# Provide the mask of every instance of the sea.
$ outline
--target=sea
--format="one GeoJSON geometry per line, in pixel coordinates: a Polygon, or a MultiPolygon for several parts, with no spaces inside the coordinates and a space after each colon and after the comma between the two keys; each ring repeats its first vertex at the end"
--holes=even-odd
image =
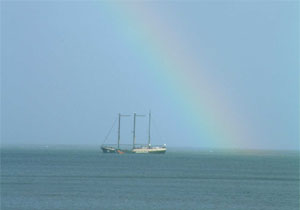
{"type": "Polygon", "coordinates": [[[53,210],[106,209],[110,210],[119,209],[131,210],[164,209],[231,210],[299,210],[299,151],[228,150],[194,149],[169,148],[166,154],[103,154],[98,146],[38,145],[40,146],[1,146],[1,210],[24,210],[46,209],[53,210]]]}

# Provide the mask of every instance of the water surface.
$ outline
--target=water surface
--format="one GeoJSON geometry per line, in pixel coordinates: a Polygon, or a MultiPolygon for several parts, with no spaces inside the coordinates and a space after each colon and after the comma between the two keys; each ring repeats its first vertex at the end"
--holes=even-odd
{"type": "Polygon", "coordinates": [[[129,154],[120,155],[112,154],[101,154],[99,147],[37,146],[35,147],[2,147],[1,152],[1,209],[59,209],[63,210],[68,209],[212,209],[295,210],[299,210],[299,152],[245,151],[222,151],[170,149],[165,155],[129,154]]]}

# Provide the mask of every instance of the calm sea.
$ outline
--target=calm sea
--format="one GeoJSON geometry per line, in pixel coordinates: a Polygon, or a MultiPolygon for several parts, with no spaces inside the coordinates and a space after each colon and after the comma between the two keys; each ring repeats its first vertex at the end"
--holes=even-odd
{"type": "Polygon", "coordinates": [[[80,209],[197,209],[235,209],[242,210],[247,209],[256,210],[299,210],[299,152],[244,151],[227,151],[181,150],[171,149],[164,155],[129,155],[101,154],[99,147],[63,147],[55,146],[43,147],[2,147],[1,152],[1,210],[12,209],[22,210],[49,209],[73,210],[80,209]]]}

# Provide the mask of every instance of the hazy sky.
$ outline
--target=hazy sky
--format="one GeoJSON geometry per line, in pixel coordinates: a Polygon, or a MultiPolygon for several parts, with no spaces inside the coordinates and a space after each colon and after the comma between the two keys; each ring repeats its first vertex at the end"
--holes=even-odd
{"type": "MultiPolygon", "coordinates": [[[[9,144],[101,144],[119,112],[126,114],[134,113],[145,114],[151,109],[153,117],[153,144],[165,143],[170,146],[229,148],[299,149],[299,3],[295,1],[252,1],[237,2],[233,1],[211,2],[198,1],[194,2],[150,2],[146,3],[120,2],[109,3],[105,2],[9,2],[1,1],[1,143],[9,144]]],[[[131,143],[132,118],[123,118],[122,123],[122,142],[131,143]]],[[[137,131],[137,142],[146,142],[147,118],[138,118],[137,131]]],[[[113,144],[117,136],[114,128],[108,142],[113,144]]]]}

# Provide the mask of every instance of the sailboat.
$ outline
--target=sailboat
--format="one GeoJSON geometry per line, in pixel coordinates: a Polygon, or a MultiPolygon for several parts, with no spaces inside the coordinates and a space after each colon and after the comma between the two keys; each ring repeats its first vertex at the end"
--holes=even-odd
{"type": "Polygon", "coordinates": [[[149,122],[148,133],[148,140],[147,144],[136,144],[136,136],[135,132],[136,122],[136,117],[142,117],[146,115],[138,115],[135,113],[133,113],[133,141],[132,145],[124,145],[120,144],[120,140],[121,138],[120,133],[121,121],[121,117],[128,117],[131,115],[122,115],[120,112],[118,115],[118,135],[117,144],[102,144],[101,146],[101,150],[105,153],[113,153],[122,154],[126,153],[139,154],[143,154],[147,153],[152,154],[163,154],[166,152],[167,148],[166,149],[166,144],[160,145],[151,145],[151,135],[150,131],[151,125],[151,112],[150,110],[148,118],[149,122]]]}

